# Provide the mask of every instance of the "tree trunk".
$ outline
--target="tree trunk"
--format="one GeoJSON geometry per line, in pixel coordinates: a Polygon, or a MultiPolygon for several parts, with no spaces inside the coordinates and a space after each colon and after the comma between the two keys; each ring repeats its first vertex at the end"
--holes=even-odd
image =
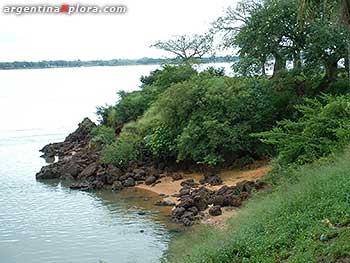
{"type": "Polygon", "coordinates": [[[326,70],[326,74],[322,82],[320,83],[319,88],[319,93],[326,92],[332,82],[336,80],[337,74],[338,69],[337,66],[338,63],[333,61],[334,62],[331,62],[325,63],[326,70]]]}
{"type": "Polygon", "coordinates": [[[278,54],[276,54],[274,55],[275,59],[274,69],[273,76],[277,76],[275,75],[281,70],[285,69],[286,67],[286,62],[284,58],[280,55],[278,54]]]}
{"type": "Polygon", "coordinates": [[[293,62],[294,66],[293,64],[295,70],[301,70],[302,64],[300,52],[299,50],[298,53],[297,51],[294,57],[294,64],[293,62]]]}
{"type": "Polygon", "coordinates": [[[334,81],[335,79],[336,81],[337,73],[337,68],[338,70],[337,66],[338,64],[337,60],[336,62],[334,62],[334,61],[327,64],[326,73],[327,82],[330,83],[334,81]]]}
{"type": "Polygon", "coordinates": [[[348,56],[345,60],[345,66],[347,70],[348,74],[348,79],[350,83],[350,39],[348,42],[348,56]]]}
{"type": "Polygon", "coordinates": [[[266,76],[265,62],[262,62],[261,68],[262,72],[262,76],[266,76]]]}

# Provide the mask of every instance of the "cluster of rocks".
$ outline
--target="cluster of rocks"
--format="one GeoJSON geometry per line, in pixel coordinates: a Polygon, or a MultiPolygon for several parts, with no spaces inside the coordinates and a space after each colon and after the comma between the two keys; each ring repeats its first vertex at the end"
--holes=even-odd
{"type": "Polygon", "coordinates": [[[223,186],[219,189],[215,191],[202,186],[198,186],[194,181],[190,179],[182,182],[182,188],[179,194],[179,202],[173,210],[171,215],[174,222],[183,224],[186,226],[190,226],[198,219],[203,218],[203,211],[210,207],[209,212],[210,215],[215,216],[221,215],[222,211],[221,210],[222,207],[240,207],[243,201],[247,199],[251,193],[253,189],[260,189],[264,187],[264,183],[258,180],[256,181],[243,181],[234,186],[223,186]]]}
{"type": "Polygon", "coordinates": [[[113,191],[118,191],[126,187],[132,187],[139,183],[145,182],[148,186],[157,183],[162,175],[159,170],[151,166],[147,166],[143,163],[132,163],[126,171],[121,170],[115,166],[111,165],[105,165],[100,163],[100,152],[90,148],[89,143],[91,139],[91,131],[96,125],[90,119],[86,118],[79,124],[78,129],[69,135],[63,142],[48,144],[41,151],[44,158],[49,159],[58,156],[58,161],[43,167],[36,175],[37,180],[46,179],[55,179],[68,180],[72,182],[71,189],[88,190],[97,190],[106,187],[110,187],[113,191]]]}
{"type": "MultiPolygon", "coordinates": [[[[126,170],[122,170],[112,165],[107,165],[100,163],[100,152],[94,148],[90,147],[91,132],[96,126],[90,119],[86,118],[79,124],[78,129],[69,135],[63,142],[48,144],[41,151],[46,159],[55,159],[57,156],[59,160],[43,167],[36,175],[36,179],[55,179],[66,180],[72,182],[70,188],[82,190],[97,190],[103,188],[109,188],[116,192],[126,187],[132,187],[143,182],[147,185],[154,185],[160,182],[160,178],[166,175],[169,169],[173,169],[159,164],[156,169],[152,163],[132,162],[126,170]]],[[[195,220],[202,218],[204,210],[209,209],[209,214],[213,216],[221,215],[221,208],[226,206],[235,207],[239,207],[246,198],[248,198],[253,189],[260,189],[265,185],[259,181],[245,181],[240,183],[235,186],[223,186],[219,189],[215,191],[203,186],[205,184],[216,186],[222,184],[222,179],[216,173],[210,173],[205,175],[198,185],[192,178],[181,182],[182,187],[179,193],[172,196],[178,198],[177,204],[172,201],[163,200],[156,203],[156,205],[163,206],[174,206],[171,216],[173,221],[189,226],[193,224],[195,220]]],[[[179,173],[173,171],[170,175],[174,181],[182,180],[183,176],[179,173]]]]}

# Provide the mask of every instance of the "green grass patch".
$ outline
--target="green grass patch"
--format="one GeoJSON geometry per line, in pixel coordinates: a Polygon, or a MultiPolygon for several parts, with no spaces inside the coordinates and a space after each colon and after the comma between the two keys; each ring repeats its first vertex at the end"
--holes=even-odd
{"type": "Polygon", "coordinates": [[[203,226],[192,230],[176,240],[170,246],[168,258],[169,262],[218,262],[222,263],[229,262],[299,262],[348,262],[340,260],[350,257],[350,151],[347,151],[344,155],[327,164],[315,164],[304,166],[298,169],[293,176],[297,178],[297,182],[293,183],[286,181],[269,193],[258,193],[248,202],[238,215],[229,220],[228,226],[224,231],[203,226]]]}

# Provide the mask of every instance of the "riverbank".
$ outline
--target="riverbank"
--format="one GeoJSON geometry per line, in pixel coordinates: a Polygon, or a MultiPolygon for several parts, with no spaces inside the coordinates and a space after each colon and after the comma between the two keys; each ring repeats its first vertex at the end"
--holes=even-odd
{"type": "MultiPolygon", "coordinates": [[[[179,202],[176,196],[181,190],[182,186],[181,184],[187,180],[194,180],[194,182],[199,184],[204,175],[203,173],[186,173],[182,172],[181,175],[182,179],[174,181],[171,175],[166,177],[161,178],[157,184],[153,185],[140,184],[135,186],[136,188],[152,192],[162,197],[164,202],[178,204],[179,202]]],[[[213,185],[207,184],[204,186],[213,191],[217,191],[223,186],[233,187],[242,182],[249,181],[259,180],[271,170],[271,166],[264,163],[256,163],[254,167],[250,167],[243,170],[237,169],[220,171],[219,175],[222,180],[222,185],[213,185]]],[[[213,225],[223,227],[227,220],[237,213],[238,209],[234,207],[226,207],[222,209],[222,214],[217,216],[211,216],[209,213],[209,209],[203,210],[204,214],[200,222],[204,224],[213,225]]]]}
{"type": "Polygon", "coordinates": [[[199,172],[193,172],[194,167],[190,170],[183,170],[175,166],[173,167],[151,162],[130,162],[126,169],[121,169],[113,165],[106,165],[100,161],[100,152],[98,146],[92,142],[92,132],[96,126],[91,120],[85,118],[78,126],[77,130],[67,136],[63,142],[47,144],[42,150],[44,158],[52,163],[42,168],[36,175],[38,180],[59,179],[67,183],[71,189],[86,191],[93,191],[107,189],[114,191],[120,191],[124,189],[133,188],[150,191],[164,199],[156,202],[156,206],[173,208],[168,210],[173,222],[182,224],[186,226],[190,226],[197,222],[219,225],[224,223],[235,211],[239,207],[247,200],[254,189],[261,189],[266,186],[260,180],[271,168],[263,162],[258,162],[245,170],[224,170],[220,172],[207,171],[199,172]]]}
{"type": "Polygon", "coordinates": [[[168,257],[169,262],[206,262],[211,263],[218,262],[222,263],[229,262],[334,262],[350,262],[350,210],[348,196],[350,189],[349,179],[350,161],[350,151],[348,150],[345,154],[326,164],[314,164],[301,167],[295,170],[281,170],[278,174],[286,179],[280,186],[276,187],[269,193],[258,193],[242,208],[238,214],[227,221],[228,227],[221,230],[203,226],[195,229],[172,243],[169,250],[168,257]]]}

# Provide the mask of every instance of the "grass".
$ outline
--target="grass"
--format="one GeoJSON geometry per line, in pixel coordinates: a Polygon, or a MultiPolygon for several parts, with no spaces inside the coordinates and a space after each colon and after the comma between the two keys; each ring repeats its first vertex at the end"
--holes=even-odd
{"type": "Polygon", "coordinates": [[[229,262],[281,262],[285,263],[318,262],[350,262],[350,150],[346,153],[327,164],[315,164],[301,167],[290,176],[298,181],[291,184],[291,180],[286,180],[269,193],[260,193],[255,195],[240,212],[238,215],[229,220],[227,228],[220,230],[202,226],[197,227],[176,240],[169,247],[168,262],[203,262],[207,263],[216,262],[222,263],[229,262]]]}

